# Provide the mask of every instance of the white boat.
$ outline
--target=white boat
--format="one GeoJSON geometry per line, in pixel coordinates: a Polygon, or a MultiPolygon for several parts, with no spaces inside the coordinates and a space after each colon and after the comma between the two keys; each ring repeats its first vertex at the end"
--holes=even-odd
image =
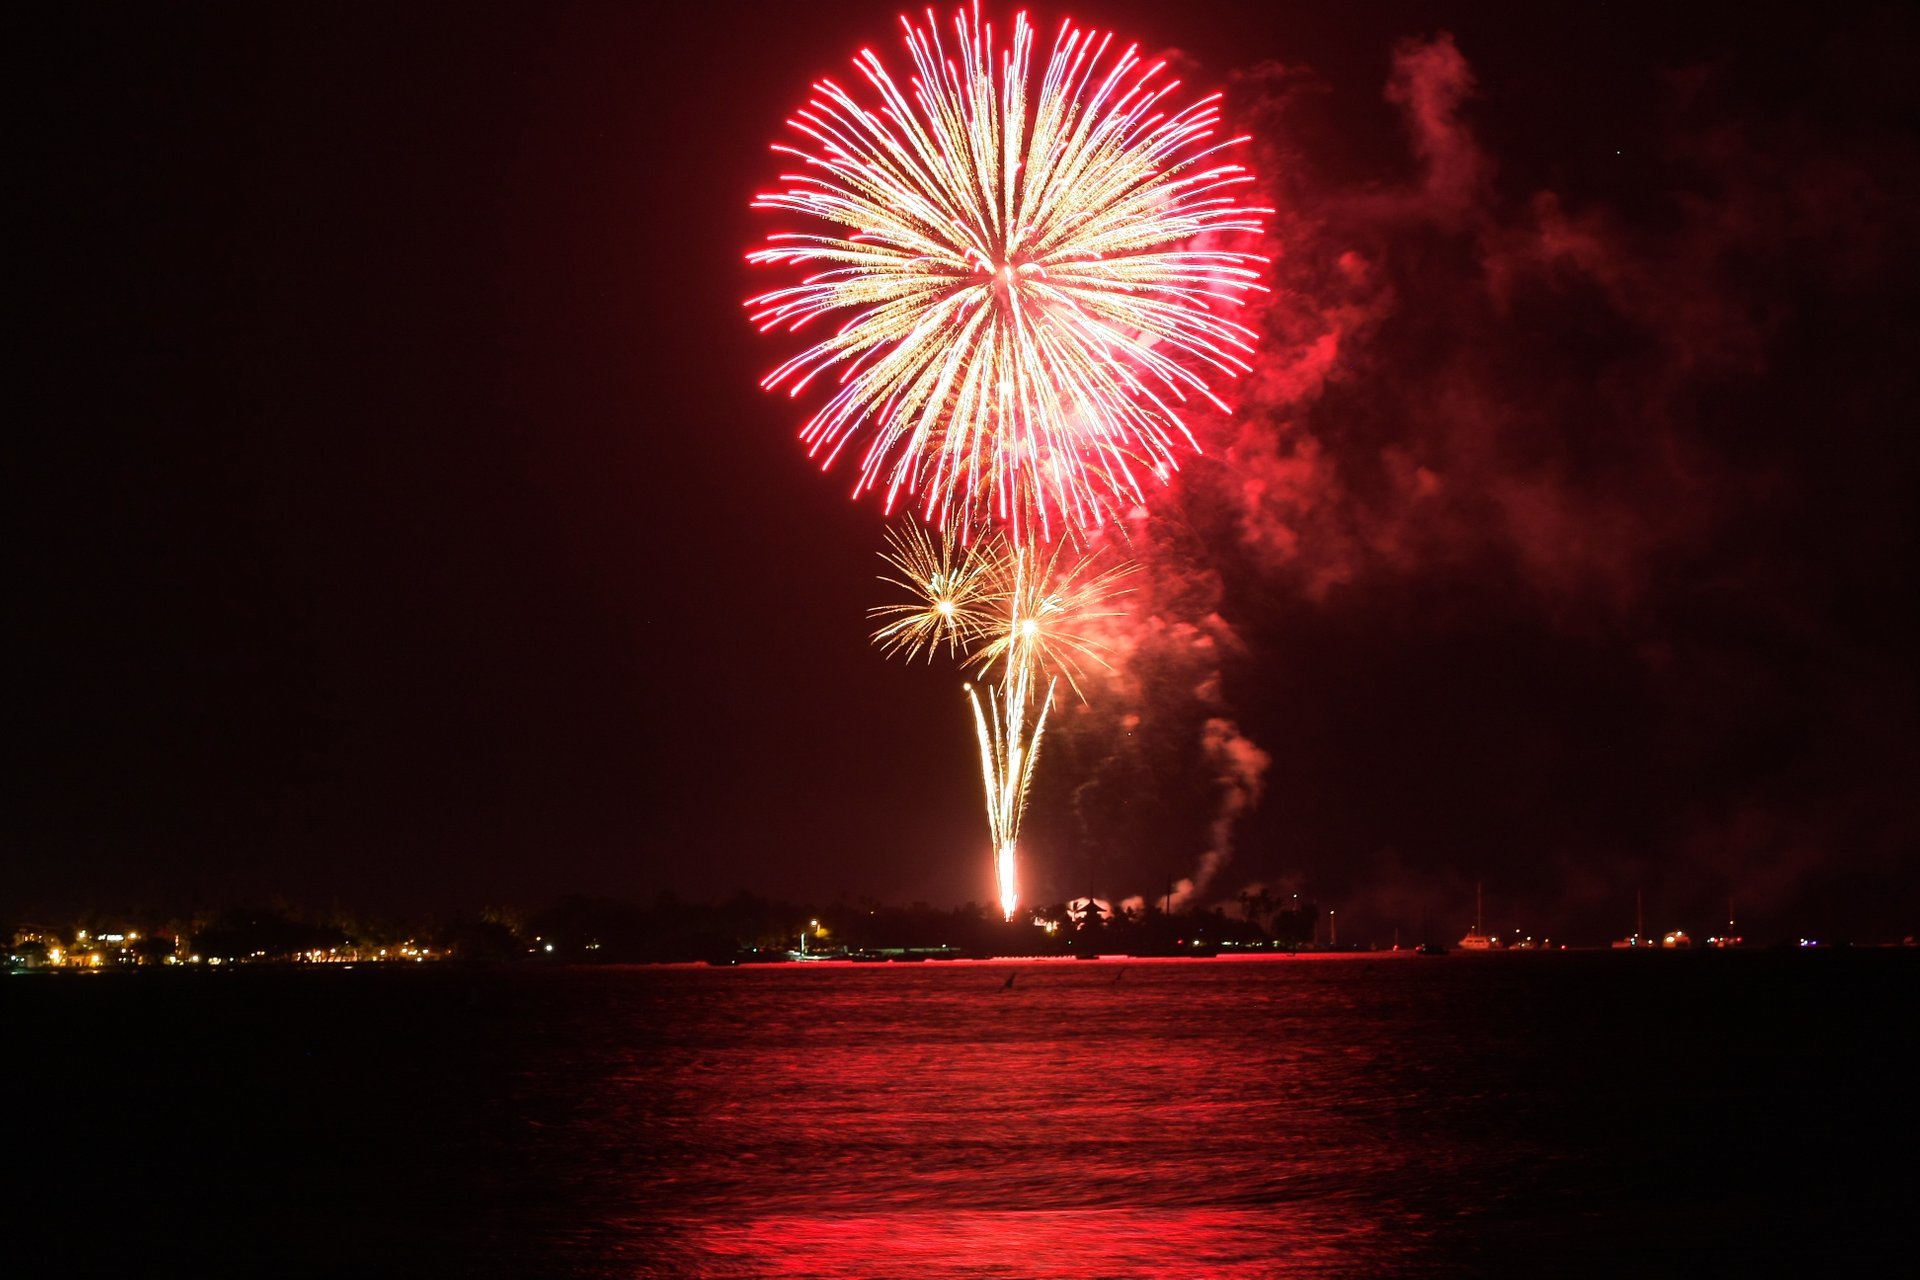
{"type": "Polygon", "coordinates": [[[1463,951],[1489,951],[1501,948],[1496,939],[1484,933],[1482,925],[1482,897],[1481,886],[1476,884],[1476,918],[1473,927],[1456,945],[1463,951]]]}

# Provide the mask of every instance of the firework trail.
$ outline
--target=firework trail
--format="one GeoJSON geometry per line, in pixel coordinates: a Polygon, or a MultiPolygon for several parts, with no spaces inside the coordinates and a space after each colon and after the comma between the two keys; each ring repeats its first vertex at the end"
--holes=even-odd
{"type": "Polygon", "coordinates": [[[988,704],[993,714],[983,711],[979,695],[971,683],[965,689],[974,713],[982,762],[989,830],[995,853],[995,870],[999,904],[1005,920],[1011,920],[1018,904],[1017,875],[1017,841],[1055,683],[1051,680],[1030,730],[1026,726],[1029,690],[1023,673],[1017,690],[988,690],[988,704]]]}
{"type": "Polygon", "coordinates": [[[1144,500],[1143,477],[1164,481],[1192,441],[1179,407],[1195,395],[1223,408],[1202,373],[1245,373],[1254,333],[1226,317],[1258,284],[1258,255],[1195,245],[1197,236],[1259,231],[1264,210],[1237,205],[1234,193],[1253,178],[1222,155],[1247,139],[1216,140],[1219,94],[1174,111],[1166,102],[1178,85],[1129,46],[1113,55],[1113,37],[1061,25],[1042,74],[1034,74],[1034,31],[1022,13],[1004,51],[976,9],[955,14],[949,47],[937,26],[901,22],[915,72],[904,88],[869,49],[855,60],[874,106],[830,79],[816,83],[812,100],[789,121],[802,143],[774,148],[801,163],[754,206],[803,215],[817,229],[774,235],[749,261],[809,271],[799,282],[749,299],[753,321],[764,331],[838,323],[762,381],[797,396],[818,378],[836,387],[800,434],[825,467],[851,446],[860,454],[858,491],[883,490],[888,511],[910,498],[930,524],[965,535],[975,527],[1004,528],[1021,544],[1088,531],[1144,500]]]}

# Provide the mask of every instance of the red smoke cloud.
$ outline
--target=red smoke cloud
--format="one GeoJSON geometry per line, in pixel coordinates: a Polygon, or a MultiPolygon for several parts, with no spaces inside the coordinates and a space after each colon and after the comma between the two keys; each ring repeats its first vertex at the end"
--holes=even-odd
{"type": "MultiPolygon", "coordinates": [[[[1243,543],[1317,599],[1369,572],[1405,573],[1493,550],[1507,556],[1530,585],[1563,601],[1628,609],[1653,560],[1698,545],[1733,506],[1769,495],[1778,477],[1720,448],[1701,406],[1730,385],[1760,379],[1793,308],[1780,289],[1782,270],[1862,282],[1885,264],[1896,199],[1876,175],[1877,154],[1837,155],[1787,126],[1774,131],[1703,122],[1681,128],[1667,143],[1678,176],[1692,184],[1674,197],[1676,227],[1636,231],[1603,207],[1575,207],[1551,189],[1504,194],[1493,180],[1497,167],[1465,120],[1476,77],[1451,37],[1444,34],[1398,47],[1384,96],[1401,110],[1416,169],[1411,182],[1350,190],[1326,184],[1308,157],[1283,145],[1296,114],[1322,106],[1310,77],[1265,66],[1239,78],[1235,100],[1264,145],[1261,164],[1273,187],[1276,287],[1262,326],[1268,338],[1235,418],[1212,421],[1204,442],[1219,467],[1194,467],[1195,499],[1235,511],[1243,543]]],[[[1682,113],[1707,93],[1697,76],[1681,79],[1682,113]]]]}
{"type": "MultiPolygon", "coordinates": [[[[1669,874],[1677,891],[1713,898],[1750,862],[1754,893],[1783,904],[1818,871],[1818,849],[1860,808],[1831,798],[1788,805],[1762,794],[1835,766],[1793,738],[1859,722],[1861,689],[1811,685],[1779,656],[1796,643],[1825,662],[1865,643],[1881,700],[1912,708],[1912,676],[1837,614],[1827,585],[1912,528],[1898,479],[1913,450],[1880,420],[1899,395],[1889,365],[1835,351],[1835,328],[1898,347],[1875,322],[1912,282],[1915,257],[1901,210],[1916,207],[1914,146],[1861,111],[1836,123],[1746,103],[1738,76],[1723,69],[1673,74],[1650,187],[1633,208],[1523,180],[1497,164],[1477,125],[1477,79],[1464,51],[1445,33],[1395,48],[1383,91],[1403,124],[1408,168],[1403,178],[1334,179],[1311,140],[1335,137],[1326,88],[1307,70],[1267,65],[1238,75],[1229,94],[1268,184],[1274,276],[1254,372],[1232,388],[1238,411],[1195,423],[1204,448],[1131,539],[1145,572],[1116,651],[1116,727],[1096,705],[1077,718],[1119,750],[1088,759],[1078,804],[1087,845],[1134,843],[1130,878],[1195,864],[1172,829],[1136,817],[1181,756],[1216,766],[1220,741],[1244,743],[1259,759],[1281,810],[1261,818],[1257,872],[1290,874],[1300,858],[1356,893],[1382,868],[1459,893],[1460,829],[1474,832],[1468,856],[1516,864],[1538,902],[1617,896],[1624,881],[1669,874]],[[1327,633],[1401,636],[1376,660],[1447,673],[1455,692],[1312,645],[1327,633]],[[1296,688],[1262,708],[1236,705],[1234,670],[1261,663],[1249,688],[1332,670],[1349,684],[1296,688]],[[1356,818],[1383,758],[1396,759],[1409,814],[1356,818]],[[1340,704],[1376,687],[1409,688],[1364,741],[1340,704]],[[1514,649],[1535,669],[1526,688],[1495,659],[1475,673],[1444,653],[1514,649]],[[1466,752],[1414,755],[1481,722],[1512,726],[1466,752]],[[1782,739],[1773,759],[1738,749],[1757,735],[1782,739]],[[1124,830],[1101,825],[1101,805],[1131,808],[1124,830]],[[1498,778],[1462,773],[1471,758],[1498,778]],[[1872,469],[1891,439],[1889,472],[1872,469]]],[[[1210,803],[1159,801],[1214,837],[1192,877],[1199,892],[1262,788],[1194,764],[1184,782],[1210,803]]],[[[1918,753],[1884,708],[1857,739],[1904,761],[1918,753]]],[[[1880,805],[1872,848],[1915,828],[1911,805],[1880,805]]]]}

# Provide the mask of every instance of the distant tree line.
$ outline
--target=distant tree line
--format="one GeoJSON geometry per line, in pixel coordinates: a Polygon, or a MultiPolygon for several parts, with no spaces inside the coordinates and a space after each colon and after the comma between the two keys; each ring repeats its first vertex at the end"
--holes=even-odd
{"type": "Polygon", "coordinates": [[[230,907],[202,920],[146,930],[139,941],[143,960],[184,959],[224,963],[396,959],[569,963],[743,962],[781,960],[799,952],[866,958],[911,958],[923,954],[954,955],[1203,954],[1222,948],[1294,948],[1311,944],[1319,912],[1311,903],[1280,903],[1265,892],[1242,896],[1237,916],[1213,907],[1169,913],[1155,904],[1114,913],[1080,900],[1022,909],[1012,923],[981,902],[940,909],[921,901],[902,906],[853,897],[822,904],[771,899],[743,891],[719,903],[689,903],[663,892],[648,905],[610,897],[569,895],[531,913],[495,910],[416,924],[306,912],[284,904],[230,907]]]}

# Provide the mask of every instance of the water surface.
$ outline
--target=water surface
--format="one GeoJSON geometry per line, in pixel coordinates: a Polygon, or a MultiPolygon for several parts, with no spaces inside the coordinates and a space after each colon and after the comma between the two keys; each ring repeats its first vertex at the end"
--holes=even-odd
{"type": "Polygon", "coordinates": [[[602,969],[277,971],[37,977],[4,984],[23,1097],[62,1130],[59,1158],[97,1176],[39,1183],[40,1223],[87,1224],[56,1239],[74,1257],[106,1244],[266,1273],[920,1280],[1193,1276],[1218,1278],[1771,1273],[1784,1256],[1858,1265],[1895,1239],[1913,1193],[1914,954],[1700,953],[1673,955],[1566,954],[602,969]]]}

